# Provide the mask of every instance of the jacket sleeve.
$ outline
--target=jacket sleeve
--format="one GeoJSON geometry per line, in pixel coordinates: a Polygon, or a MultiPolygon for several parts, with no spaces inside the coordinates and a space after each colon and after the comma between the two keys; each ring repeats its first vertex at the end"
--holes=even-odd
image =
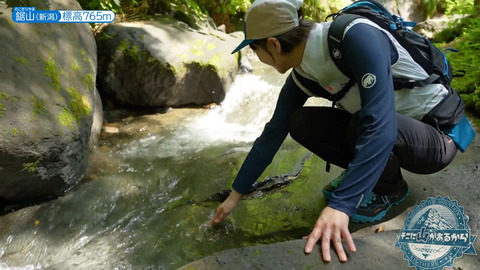
{"type": "Polygon", "coordinates": [[[289,119],[295,110],[303,106],[308,97],[294,82],[290,74],[281,90],[273,115],[269,122],[265,125],[264,129],[260,136],[256,139],[239,172],[232,186],[235,191],[245,194],[250,192],[253,184],[272,161],[274,156],[287,136],[288,132],[287,127],[289,119]]]}
{"type": "Polygon", "coordinates": [[[391,70],[391,64],[394,50],[388,36],[380,30],[367,24],[359,23],[348,30],[344,37],[342,50],[347,60],[347,64],[352,71],[360,92],[361,103],[356,130],[356,141],[354,158],[349,164],[346,174],[342,183],[333,193],[329,206],[345,213],[351,217],[355,214],[355,209],[360,205],[367,194],[371,192],[381,175],[396,140],[396,128],[394,94],[391,70]]]}

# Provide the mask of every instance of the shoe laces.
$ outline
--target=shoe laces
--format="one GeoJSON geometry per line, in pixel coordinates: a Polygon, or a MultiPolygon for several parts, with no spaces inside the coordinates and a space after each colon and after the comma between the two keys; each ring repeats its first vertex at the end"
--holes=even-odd
{"type": "Polygon", "coordinates": [[[364,201],[360,206],[366,207],[367,206],[371,204],[373,204],[373,202],[377,200],[377,197],[381,197],[379,198],[386,204],[390,204],[390,203],[387,196],[381,196],[377,195],[373,192],[370,192],[367,196],[367,197],[364,201]]]}

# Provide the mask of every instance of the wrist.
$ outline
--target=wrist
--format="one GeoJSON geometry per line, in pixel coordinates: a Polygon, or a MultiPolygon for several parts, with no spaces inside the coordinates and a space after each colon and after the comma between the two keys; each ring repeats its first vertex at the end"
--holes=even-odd
{"type": "Polygon", "coordinates": [[[229,196],[230,199],[237,200],[237,201],[240,200],[243,195],[242,193],[235,191],[237,190],[232,189],[232,190],[229,196]]]}

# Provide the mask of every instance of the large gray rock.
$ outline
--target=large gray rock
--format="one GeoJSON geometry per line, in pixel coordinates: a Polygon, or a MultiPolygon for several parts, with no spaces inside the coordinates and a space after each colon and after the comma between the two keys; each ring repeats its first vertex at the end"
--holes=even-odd
{"type": "Polygon", "coordinates": [[[154,20],[131,23],[119,23],[109,25],[104,31],[96,37],[97,41],[99,61],[98,81],[101,94],[105,99],[112,99],[123,105],[128,105],[148,107],[168,107],[195,104],[202,105],[212,103],[220,103],[224,98],[227,90],[238,70],[238,62],[237,55],[230,55],[233,48],[242,40],[211,28],[205,28],[195,32],[185,24],[166,17],[159,17],[154,20]]]}
{"type": "MultiPolygon", "coordinates": [[[[87,153],[94,112],[97,107],[97,120],[102,117],[98,94],[95,87],[96,63],[96,45],[91,31],[87,24],[38,24],[16,23],[12,22],[12,7],[17,6],[33,6],[38,9],[63,10],[81,10],[78,2],[71,0],[35,1],[34,0],[0,2],[0,36],[2,40],[0,44],[0,86],[0,206],[32,202],[51,197],[56,197],[79,182],[84,176],[87,165],[87,153]]],[[[99,132],[98,123],[95,129],[99,132]]]]}
{"type": "MultiPolygon", "coordinates": [[[[228,269],[232,270],[237,269],[336,269],[354,270],[363,269],[387,269],[396,270],[409,269],[409,263],[404,257],[402,250],[398,247],[395,247],[400,230],[395,230],[386,232],[374,233],[373,231],[363,236],[354,239],[357,250],[356,252],[349,252],[345,244],[344,245],[348,260],[346,263],[341,263],[338,259],[333,247],[330,251],[332,259],[330,263],[325,263],[322,258],[320,246],[316,244],[311,254],[305,254],[303,251],[307,240],[296,240],[266,245],[255,246],[228,250],[220,252],[191,263],[179,268],[179,270],[187,270],[194,269],[199,270],[228,269]]],[[[456,269],[478,269],[480,266],[480,260],[479,256],[465,255],[462,258],[455,260],[456,269]]]]}

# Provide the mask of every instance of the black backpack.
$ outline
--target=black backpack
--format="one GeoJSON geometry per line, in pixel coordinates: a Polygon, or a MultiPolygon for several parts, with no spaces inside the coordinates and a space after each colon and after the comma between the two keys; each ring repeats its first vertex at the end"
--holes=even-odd
{"type": "MultiPolygon", "coordinates": [[[[354,20],[360,18],[367,18],[390,33],[409,53],[414,60],[430,75],[427,79],[420,81],[416,81],[403,78],[393,78],[394,86],[394,90],[407,89],[411,89],[415,87],[422,87],[434,83],[438,83],[442,84],[449,90],[449,94],[434,108],[424,117],[423,121],[443,130],[451,128],[461,120],[464,114],[465,105],[459,94],[449,85],[453,77],[463,76],[460,74],[452,75],[451,67],[444,53],[437,48],[432,42],[408,28],[417,25],[413,22],[405,22],[401,17],[391,14],[383,5],[376,1],[370,0],[358,1],[344,8],[338,13],[330,15],[326,18],[333,17],[333,21],[329,29],[328,36],[328,44],[331,57],[341,72],[350,78],[354,78],[351,72],[347,67],[344,58],[342,58],[342,41],[345,28],[354,20]]],[[[341,91],[336,94],[333,100],[335,102],[339,100],[343,97],[353,84],[352,79],[341,91]]]]}

